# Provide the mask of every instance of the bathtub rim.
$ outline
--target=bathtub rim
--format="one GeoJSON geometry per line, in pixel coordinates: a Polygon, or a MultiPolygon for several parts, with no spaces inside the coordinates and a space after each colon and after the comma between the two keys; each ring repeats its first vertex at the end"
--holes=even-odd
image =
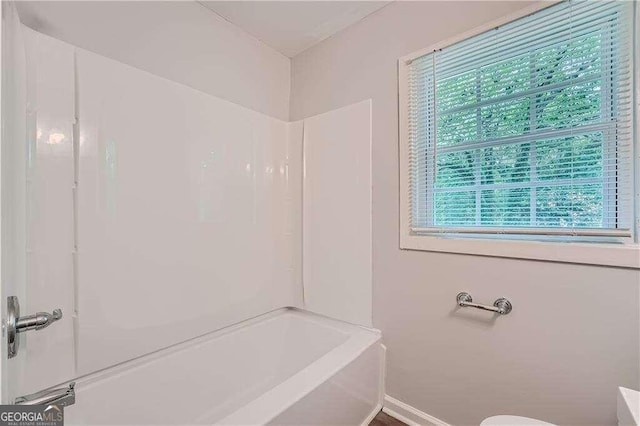
{"type": "MultiPolygon", "coordinates": [[[[381,344],[382,334],[380,330],[370,328],[298,309],[304,315],[310,314],[321,321],[334,322],[350,328],[355,327],[348,340],[334,348],[295,374],[227,416],[212,423],[206,424],[235,425],[264,425],[276,418],[287,409],[308,395],[316,388],[330,379],[351,363],[355,361],[366,351],[377,345],[380,352],[379,387],[378,402],[373,412],[377,413],[382,407],[382,397],[384,390],[386,348],[381,344]]],[[[371,417],[372,413],[366,418],[371,417]]]]}
{"type": "MultiPolygon", "coordinates": [[[[57,388],[75,382],[78,395],[78,403],[82,402],[81,392],[89,389],[104,382],[115,380],[132,370],[152,363],[165,357],[174,355],[189,350],[198,345],[206,343],[249,327],[269,321],[288,314],[302,317],[308,321],[319,323],[323,326],[332,328],[339,332],[349,335],[346,341],[333,348],[326,354],[314,360],[311,365],[330,353],[351,341],[354,335],[361,333],[374,334],[380,338],[381,334],[380,330],[363,326],[332,318],[296,307],[282,307],[227,326],[174,344],[140,356],[90,373],[73,378],[49,387],[45,390],[57,388]]],[[[305,370],[307,366],[277,385],[265,394],[285,383],[305,370]]]]}

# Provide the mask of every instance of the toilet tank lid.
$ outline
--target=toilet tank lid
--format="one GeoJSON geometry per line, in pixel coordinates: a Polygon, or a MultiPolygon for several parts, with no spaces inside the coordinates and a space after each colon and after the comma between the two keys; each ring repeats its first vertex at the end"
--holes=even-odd
{"type": "Polygon", "coordinates": [[[481,426],[554,426],[553,424],[549,423],[543,421],[525,417],[508,415],[500,415],[496,416],[490,417],[482,421],[481,426]]]}

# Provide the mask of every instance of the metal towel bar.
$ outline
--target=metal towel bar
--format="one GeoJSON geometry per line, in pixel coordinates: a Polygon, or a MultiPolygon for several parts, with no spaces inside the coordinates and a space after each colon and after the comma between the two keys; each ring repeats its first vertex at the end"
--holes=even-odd
{"type": "Polygon", "coordinates": [[[462,292],[457,295],[456,299],[457,303],[461,307],[471,307],[492,312],[497,313],[501,315],[505,315],[509,314],[512,310],[512,305],[510,301],[505,298],[500,298],[496,300],[492,306],[473,303],[473,300],[470,294],[465,292],[462,292]]]}

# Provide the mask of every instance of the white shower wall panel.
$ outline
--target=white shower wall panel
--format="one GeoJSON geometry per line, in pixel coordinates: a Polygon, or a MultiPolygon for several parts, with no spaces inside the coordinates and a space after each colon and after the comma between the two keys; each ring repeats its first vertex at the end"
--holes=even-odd
{"type": "Polygon", "coordinates": [[[294,280],[297,268],[293,263],[294,238],[289,221],[293,213],[286,211],[297,196],[288,186],[288,124],[83,50],[76,49],[80,138],[78,209],[78,281],[78,374],[83,374],[281,307],[301,305],[301,290],[294,280]]]}
{"type": "Polygon", "coordinates": [[[47,37],[39,37],[37,33],[26,31],[21,35],[26,48],[24,59],[24,81],[13,84],[24,84],[26,103],[24,118],[26,126],[25,133],[15,135],[16,155],[11,161],[15,168],[12,178],[21,181],[14,189],[15,198],[5,207],[15,215],[24,215],[12,227],[12,232],[18,235],[24,232],[24,243],[13,247],[15,259],[13,265],[17,268],[16,285],[22,289],[15,294],[20,298],[21,315],[26,315],[61,308],[64,317],[45,332],[20,333],[20,360],[10,359],[9,369],[16,369],[16,395],[34,392],[68,378],[73,372],[74,364],[73,305],[73,253],[74,249],[73,230],[73,188],[74,184],[73,129],[75,117],[73,67],[73,49],[47,37]]]}
{"type": "Polygon", "coordinates": [[[303,237],[303,272],[305,309],[342,320],[367,326],[372,325],[372,254],[371,211],[372,207],[371,190],[371,100],[367,100],[308,118],[304,120],[303,237]]]}
{"type": "Polygon", "coordinates": [[[16,372],[24,378],[23,394],[133,358],[284,306],[301,306],[300,266],[294,251],[299,251],[300,232],[292,218],[299,214],[301,191],[288,183],[300,179],[300,165],[290,167],[291,157],[300,163],[301,140],[290,141],[289,124],[86,51],[24,28],[28,79],[27,131],[23,180],[26,208],[26,293],[21,298],[24,312],[63,309],[64,318],[45,332],[24,336],[22,350],[42,372],[16,372]]]}
{"type": "Polygon", "coordinates": [[[302,235],[304,222],[304,308],[365,326],[371,324],[370,165],[370,100],[295,123],[283,122],[27,29],[32,42],[27,45],[30,71],[52,67],[52,72],[39,74],[33,91],[39,124],[32,142],[52,166],[56,153],[56,169],[43,167],[34,188],[46,228],[33,227],[33,235],[59,245],[48,247],[51,263],[43,259],[35,266],[48,268],[46,289],[30,282],[27,289],[34,299],[48,302],[40,310],[62,306],[66,316],[45,344],[60,347],[48,362],[55,361],[56,378],[45,376],[49,385],[99,370],[285,306],[303,306],[302,235]],[[55,265],[67,275],[55,275],[55,265]]]}

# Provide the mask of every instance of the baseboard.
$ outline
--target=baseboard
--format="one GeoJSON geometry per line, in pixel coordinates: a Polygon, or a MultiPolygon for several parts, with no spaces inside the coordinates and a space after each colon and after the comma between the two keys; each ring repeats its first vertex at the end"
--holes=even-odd
{"type": "Polygon", "coordinates": [[[390,416],[395,418],[405,423],[410,426],[451,426],[443,421],[419,410],[392,397],[385,395],[382,411],[390,416]]]}
{"type": "Polygon", "coordinates": [[[380,345],[381,351],[380,368],[379,387],[380,387],[378,395],[378,402],[382,408],[384,403],[384,399],[386,394],[386,355],[387,349],[385,345],[381,343],[380,345]]]}
{"type": "Polygon", "coordinates": [[[361,425],[362,426],[368,426],[373,420],[375,418],[382,408],[382,404],[377,404],[377,405],[373,411],[369,414],[365,420],[361,425]]]}

